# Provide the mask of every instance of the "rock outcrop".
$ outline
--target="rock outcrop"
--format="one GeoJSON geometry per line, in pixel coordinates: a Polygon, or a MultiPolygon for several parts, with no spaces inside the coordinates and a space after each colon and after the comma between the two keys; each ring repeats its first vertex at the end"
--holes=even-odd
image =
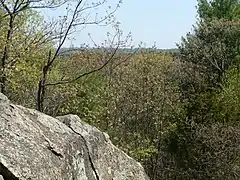
{"type": "Polygon", "coordinates": [[[113,145],[109,139],[108,135],[89,125],[83,122],[76,115],[70,115],[54,118],[46,115],[35,110],[25,108],[21,106],[11,104],[4,95],[0,93],[0,180],[78,180],[148,180],[143,168],[140,164],[113,145]]]}

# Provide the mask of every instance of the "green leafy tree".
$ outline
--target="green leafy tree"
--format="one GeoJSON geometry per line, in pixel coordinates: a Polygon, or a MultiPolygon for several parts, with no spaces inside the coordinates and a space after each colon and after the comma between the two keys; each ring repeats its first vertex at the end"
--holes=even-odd
{"type": "Polygon", "coordinates": [[[35,99],[36,93],[32,90],[35,89],[36,91],[37,78],[41,78],[39,72],[41,69],[47,56],[46,51],[53,48],[52,39],[47,36],[47,29],[43,23],[43,19],[39,13],[35,11],[30,9],[25,9],[27,10],[19,11],[16,15],[13,25],[10,38],[8,41],[5,36],[8,34],[9,30],[8,22],[10,17],[8,15],[2,19],[1,23],[3,24],[1,33],[0,37],[1,37],[2,44],[0,54],[2,58],[1,71],[2,69],[1,75],[2,79],[1,86],[4,92],[13,102],[24,105],[28,107],[35,108],[35,99]]]}
{"type": "Polygon", "coordinates": [[[238,19],[240,16],[240,1],[238,0],[198,0],[198,14],[201,21],[210,21],[216,19],[224,19],[229,20],[238,19]]]}
{"type": "MultiPolygon", "coordinates": [[[[180,52],[180,57],[181,61],[185,63],[195,71],[192,72],[198,73],[202,78],[205,83],[201,85],[203,88],[207,82],[208,86],[205,88],[211,88],[215,86],[221,86],[221,78],[228,68],[237,64],[237,57],[240,53],[239,45],[240,29],[240,21],[216,20],[207,23],[203,24],[202,23],[199,27],[195,27],[194,32],[187,34],[186,38],[183,38],[181,43],[182,44],[178,45],[180,52]]],[[[198,87],[198,89],[203,91],[201,87],[198,87]]]]}
{"type": "Polygon", "coordinates": [[[240,114],[239,110],[240,106],[240,83],[239,85],[240,79],[240,73],[238,68],[233,68],[227,72],[224,78],[223,90],[216,94],[214,102],[215,119],[218,121],[225,122],[232,122],[234,123],[239,122],[240,118],[240,114]]]}
{"type": "Polygon", "coordinates": [[[105,116],[103,116],[103,123],[105,120],[105,129],[112,138],[113,142],[116,144],[129,154],[142,162],[153,179],[158,178],[158,173],[160,169],[162,157],[162,145],[164,142],[164,138],[175,122],[180,118],[182,111],[179,88],[175,82],[171,81],[173,74],[173,58],[167,54],[155,52],[142,51],[131,58],[132,59],[116,69],[115,69],[109,85],[109,90],[107,93],[107,111],[105,116]]]}
{"type": "Polygon", "coordinates": [[[171,130],[166,139],[166,150],[164,154],[166,158],[163,167],[169,167],[163,172],[168,179],[239,179],[239,163],[240,155],[237,150],[240,145],[239,139],[240,137],[239,131],[238,94],[239,88],[237,84],[239,67],[239,37],[240,37],[238,13],[239,1],[227,1],[221,0],[205,1],[198,1],[198,10],[200,21],[194,29],[194,33],[188,33],[179,46],[179,73],[176,79],[179,79],[183,105],[185,108],[186,117],[176,123],[176,127],[171,130]]]}
{"type": "Polygon", "coordinates": [[[1,0],[0,3],[0,18],[2,25],[1,30],[1,38],[2,44],[0,51],[1,70],[0,79],[0,85],[2,93],[7,93],[8,75],[14,68],[15,63],[22,59],[25,54],[32,53],[31,50],[32,45],[35,46],[38,44],[46,43],[46,37],[48,37],[46,33],[48,28],[42,26],[43,22],[43,19],[39,19],[40,17],[38,13],[33,9],[38,8],[53,8],[59,6],[64,2],[56,1],[46,1],[42,0],[38,1],[31,1],[26,0],[18,1],[7,1],[1,0]],[[36,33],[38,34],[36,37],[36,33]]]}

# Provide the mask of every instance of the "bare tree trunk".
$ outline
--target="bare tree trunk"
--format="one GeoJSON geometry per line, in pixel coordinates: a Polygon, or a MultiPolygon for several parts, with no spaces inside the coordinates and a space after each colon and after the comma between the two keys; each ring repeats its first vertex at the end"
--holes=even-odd
{"type": "Polygon", "coordinates": [[[6,92],[6,86],[7,78],[6,69],[6,65],[8,60],[9,54],[9,47],[12,34],[13,28],[13,24],[15,16],[12,13],[10,16],[9,22],[9,26],[8,24],[9,28],[7,34],[5,43],[6,43],[4,48],[3,55],[1,59],[1,76],[0,81],[1,89],[1,93],[5,94],[6,92]]]}
{"type": "Polygon", "coordinates": [[[43,67],[42,73],[42,77],[39,82],[38,86],[37,99],[37,110],[40,110],[38,111],[43,112],[44,108],[43,104],[45,95],[46,85],[47,73],[49,72],[51,64],[51,50],[49,50],[48,60],[47,64],[43,67]]]}
{"type": "Polygon", "coordinates": [[[43,105],[45,93],[45,85],[47,73],[46,67],[47,67],[46,65],[43,69],[41,81],[40,79],[38,86],[37,99],[37,110],[41,112],[43,112],[43,105]]]}

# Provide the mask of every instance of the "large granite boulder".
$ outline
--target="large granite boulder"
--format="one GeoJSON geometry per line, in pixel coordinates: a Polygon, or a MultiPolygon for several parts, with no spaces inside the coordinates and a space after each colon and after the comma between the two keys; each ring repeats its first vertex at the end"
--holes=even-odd
{"type": "Polygon", "coordinates": [[[148,180],[143,168],[139,163],[114,146],[109,139],[108,135],[89,125],[83,122],[76,115],[70,115],[54,118],[34,110],[11,104],[5,96],[0,93],[0,180],[38,180],[126,180],[148,180]]]}

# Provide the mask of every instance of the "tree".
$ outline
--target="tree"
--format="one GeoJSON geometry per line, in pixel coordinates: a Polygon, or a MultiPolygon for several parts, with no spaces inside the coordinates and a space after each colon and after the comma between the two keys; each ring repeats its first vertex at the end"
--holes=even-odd
{"type": "Polygon", "coordinates": [[[181,61],[187,63],[187,65],[194,69],[193,73],[199,74],[202,79],[204,83],[198,85],[204,87],[207,82],[208,86],[204,89],[200,87],[196,87],[196,90],[203,91],[207,90],[206,88],[210,89],[216,87],[221,87],[221,77],[231,66],[235,66],[237,63],[237,57],[240,53],[239,45],[240,29],[240,21],[217,20],[213,20],[213,21],[202,24],[195,28],[193,34],[187,34],[186,38],[182,38],[182,42],[178,45],[180,52],[180,57],[181,61]]]}
{"type": "Polygon", "coordinates": [[[38,1],[19,1],[9,2],[2,0],[1,3],[3,11],[2,19],[5,19],[7,24],[7,32],[4,41],[5,46],[2,54],[1,83],[2,92],[6,93],[7,82],[9,79],[9,69],[13,70],[17,62],[24,59],[24,57],[20,57],[16,58],[12,55],[16,52],[20,52],[13,48],[16,47],[24,47],[20,50],[21,54],[37,53],[33,49],[47,50],[47,52],[43,52],[45,55],[41,57],[42,70],[41,77],[38,83],[38,87],[36,101],[36,108],[41,111],[43,111],[44,107],[45,94],[48,86],[53,86],[72,83],[82,77],[101,70],[111,61],[119,48],[124,47],[130,36],[127,36],[125,40],[121,40],[122,32],[119,28],[118,22],[115,21],[114,14],[119,7],[122,1],[118,1],[115,5],[111,3],[112,6],[109,5],[105,13],[101,13],[100,17],[97,12],[94,14],[93,10],[104,8],[108,5],[106,0],[90,2],[79,0],[74,3],[70,7],[67,3],[71,1],[46,1],[42,0],[38,1]],[[108,39],[108,44],[100,48],[105,48],[105,58],[99,66],[87,72],[78,72],[81,74],[76,74],[72,77],[61,77],[55,82],[48,82],[48,77],[50,73],[54,69],[56,60],[61,59],[63,53],[62,48],[67,39],[71,38],[73,34],[89,25],[112,25],[116,31],[116,34],[112,36],[112,39],[108,39]],[[30,12],[36,12],[32,9],[40,9],[44,8],[47,9],[58,8],[62,7],[66,8],[66,15],[60,17],[56,20],[48,22],[41,20],[42,21],[31,23],[33,16],[28,14],[30,12]],[[23,31],[19,32],[19,34],[23,34],[24,38],[20,39],[15,33],[17,25],[17,19],[24,19],[25,21],[23,31]],[[23,14],[31,18],[23,18],[23,14]],[[36,29],[36,32],[33,33],[32,29],[36,29]],[[17,39],[17,42],[14,42],[13,39],[17,39]],[[18,46],[14,45],[12,44],[18,44],[18,46]]]}
{"type": "MultiPolygon", "coordinates": [[[[54,63],[58,58],[60,51],[61,48],[66,39],[69,34],[69,32],[73,26],[72,26],[74,21],[71,21],[66,31],[63,36],[63,39],[60,39],[60,43],[53,55],[51,50],[50,49],[49,54],[47,62],[44,66],[42,70],[42,76],[38,84],[37,101],[37,108],[39,111],[43,111],[44,101],[46,88],[49,86],[54,86],[73,83],[83,77],[99,71],[109,64],[109,62],[113,60],[119,48],[123,47],[127,44],[129,37],[128,35],[125,39],[121,40],[122,33],[123,32],[118,29],[118,25],[115,26],[116,30],[116,34],[110,39],[107,41],[108,45],[107,47],[105,43],[105,47],[100,48],[105,49],[104,54],[102,59],[101,57],[101,62],[98,67],[95,67],[95,68],[88,71],[83,72],[79,72],[79,75],[77,71],[72,77],[67,77],[63,74],[56,82],[47,82],[47,77],[49,73],[54,67],[54,63]]],[[[98,21],[94,23],[98,24],[98,21]]]]}
{"type": "Polygon", "coordinates": [[[223,122],[228,122],[235,123],[240,120],[239,119],[240,115],[239,113],[240,103],[240,84],[239,86],[240,78],[240,73],[238,68],[232,68],[227,72],[223,78],[224,79],[223,90],[219,92],[217,92],[214,99],[214,103],[213,112],[215,116],[216,121],[223,122]]]}
{"type": "Polygon", "coordinates": [[[128,61],[117,67],[113,72],[109,80],[109,88],[106,92],[107,106],[107,110],[103,116],[101,129],[105,130],[112,138],[113,142],[123,149],[123,150],[143,163],[144,163],[146,169],[154,180],[158,178],[158,173],[162,158],[161,154],[162,150],[162,146],[164,142],[164,138],[173,125],[180,117],[182,112],[179,89],[176,83],[170,80],[174,73],[172,72],[173,64],[172,57],[165,53],[142,51],[135,55],[128,61]]]}
{"type": "Polygon", "coordinates": [[[163,151],[166,158],[162,167],[167,167],[166,171],[162,172],[170,179],[239,179],[239,159],[240,155],[237,151],[240,144],[238,140],[240,136],[239,131],[239,120],[238,105],[238,95],[239,87],[237,86],[238,76],[235,72],[239,70],[239,48],[240,26],[238,16],[239,1],[215,0],[211,1],[201,0],[198,3],[198,10],[200,21],[194,28],[194,32],[187,34],[178,47],[180,52],[178,57],[179,63],[179,72],[177,77],[181,91],[181,101],[185,111],[185,117],[176,123],[175,127],[169,132],[165,145],[167,150],[163,151]]]}
{"type": "Polygon", "coordinates": [[[210,0],[198,0],[198,14],[201,22],[202,21],[210,21],[214,19],[222,19],[231,20],[239,18],[240,12],[240,1],[238,0],[214,0],[208,1],[210,0]]]}
{"type": "Polygon", "coordinates": [[[46,43],[46,30],[38,28],[44,26],[36,26],[41,24],[34,23],[31,27],[31,18],[36,18],[37,14],[33,9],[50,8],[56,8],[67,2],[55,1],[46,1],[42,0],[38,1],[24,0],[9,1],[1,0],[0,5],[1,16],[0,18],[3,23],[4,21],[4,27],[2,33],[3,38],[2,40],[1,63],[1,75],[0,79],[1,91],[2,93],[6,93],[6,87],[8,79],[9,70],[14,67],[15,63],[21,59],[20,55],[30,52],[28,45],[31,44],[30,46],[31,48],[33,44],[36,48],[36,44],[46,43]],[[27,40],[26,38],[30,33],[31,35],[27,40]],[[14,49],[19,46],[22,49],[14,49]],[[43,30],[41,35],[38,33],[43,30]]]}

